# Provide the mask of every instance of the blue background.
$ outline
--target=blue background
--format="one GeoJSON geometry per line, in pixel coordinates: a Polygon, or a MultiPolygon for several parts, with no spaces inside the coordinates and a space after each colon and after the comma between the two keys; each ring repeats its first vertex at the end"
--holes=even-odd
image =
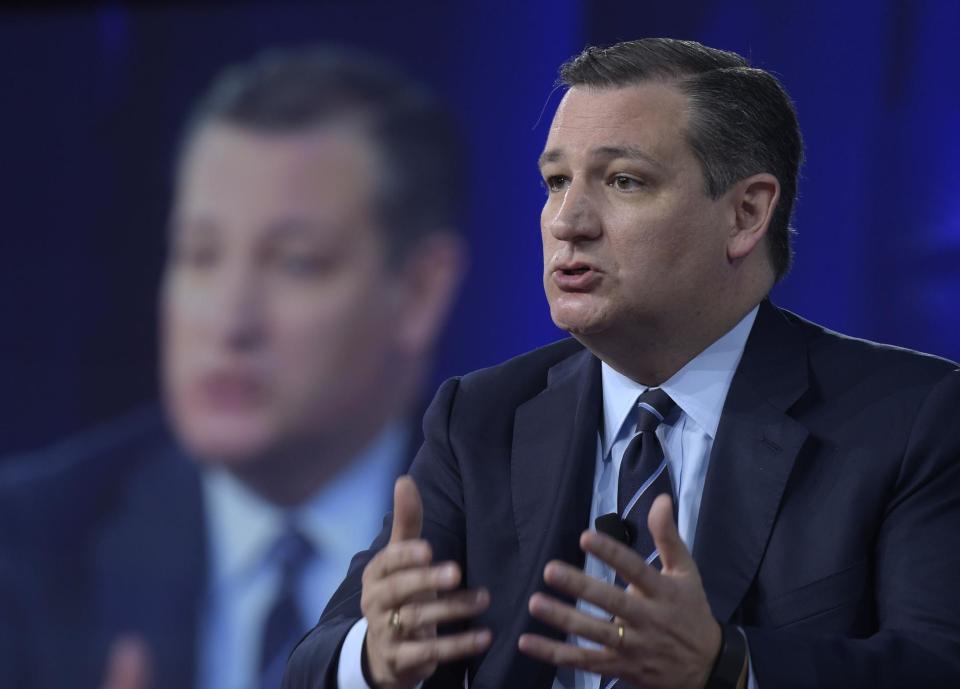
{"type": "Polygon", "coordinates": [[[558,95],[551,92],[558,65],[585,45],[653,35],[691,38],[738,52],[778,75],[795,100],[807,146],[796,218],[798,255],[794,271],[774,292],[774,301],[837,330],[960,359],[960,76],[960,2],[891,1],[774,3],[742,0],[686,2],[386,2],[119,4],[54,5],[0,12],[0,220],[0,453],[40,446],[156,397],[156,286],[162,261],[173,145],[187,108],[221,67],[273,45],[327,40],[354,43],[395,59],[447,97],[467,133],[472,162],[463,172],[471,198],[465,230],[472,247],[471,270],[438,359],[434,380],[489,364],[562,336],[550,322],[540,284],[539,208],[543,198],[535,166],[558,95]]]}

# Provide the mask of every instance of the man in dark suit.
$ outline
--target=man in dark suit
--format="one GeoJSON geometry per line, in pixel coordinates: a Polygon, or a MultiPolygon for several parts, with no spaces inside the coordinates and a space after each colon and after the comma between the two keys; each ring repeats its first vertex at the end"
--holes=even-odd
{"type": "Polygon", "coordinates": [[[203,98],[190,121],[178,161],[168,255],[161,290],[164,414],[142,412],[5,467],[0,492],[0,687],[63,687],[243,689],[278,687],[288,652],[319,614],[354,554],[376,535],[396,476],[404,471],[421,439],[412,421],[435,343],[462,274],[461,242],[455,231],[462,160],[450,117],[433,97],[390,66],[363,54],[339,49],[314,49],[268,54],[227,71],[203,98]]]}
{"type": "Polygon", "coordinates": [[[560,70],[567,90],[554,118],[539,164],[548,195],[541,218],[545,288],[554,321],[575,337],[444,384],[424,418],[425,442],[409,474],[396,484],[392,524],[352,566],[316,628],[296,648],[288,666],[284,687],[432,687],[619,688],[960,687],[960,554],[960,371],[950,361],[840,336],[773,306],[765,296],[790,265],[790,217],[802,151],[793,105],[775,78],[733,54],[670,39],[647,39],[583,52],[560,70]]]}

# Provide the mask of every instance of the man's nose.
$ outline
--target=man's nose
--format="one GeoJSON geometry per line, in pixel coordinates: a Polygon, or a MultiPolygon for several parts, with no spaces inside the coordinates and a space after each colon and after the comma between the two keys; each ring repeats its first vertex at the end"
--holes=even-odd
{"type": "Polygon", "coordinates": [[[247,268],[235,268],[219,275],[214,291],[216,297],[213,301],[210,316],[216,337],[230,350],[246,350],[254,348],[260,344],[264,336],[263,290],[254,272],[247,268]]]}
{"type": "Polygon", "coordinates": [[[544,213],[545,228],[558,240],[567,241],[582,241],[595,239],[600,236],[602,229],[600,218],[596,205],[599,202],[584,183],[573,180],[563,191],[558,203],[548,204],[544,213]]]}

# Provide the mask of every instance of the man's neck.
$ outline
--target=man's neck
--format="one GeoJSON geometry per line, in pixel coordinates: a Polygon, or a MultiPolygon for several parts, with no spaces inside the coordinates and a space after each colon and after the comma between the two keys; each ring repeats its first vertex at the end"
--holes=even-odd
{"type": "Polygon", "coordinates": [[[632,380],[650,387],[659,386],[735,326],[757,305],[759,301],[729,309],[723,313],[699,313],[675,320],[665,319],[661,321],[638,324],[628,332],[606,332],[595,335],[577,336],[578,340],[606,364],[632,380]]]}
{"type": "Polygon", "coordinates": [[[317,440],[297,446],[277,449],[268,456],[258,457],[255,461],[232,465],[227,470],[250,489],[271,503],[283,507],[291,507],[307,502],[346,471],[360,457],[378,442],[384,432],[399,420],[385,419],[374,428],[370,428],[364,434],[345,439],[341,437],[332,442],[317,440]]]}

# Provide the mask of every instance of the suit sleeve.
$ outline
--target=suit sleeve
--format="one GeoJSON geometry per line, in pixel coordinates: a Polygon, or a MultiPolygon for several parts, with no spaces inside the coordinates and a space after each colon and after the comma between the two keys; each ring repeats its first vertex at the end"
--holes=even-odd
{"type": "Polygon", "coordinates": [[[848,689],[855,686],[872,689],[960,687],[960,511],[960,371],[954,370],[933,387],[918,411],[907,440],[897,482],[888,502],[874,551],[875,592],[878,631],[866,639],[847,639],[745,627],[758,686],[782,689],[848,689]]]}
{"type": "MultiPolygon", "coordinates": [[[[463,494],[457,462],[451,447],[449,436],[450,421],[459,388],[458,379],[451,379],[442,385],[425,414],[423,426],[425,441],[409,470],[421,494],[424,506],[423,537],[432,545],[435,562],[451,560],[464,564],[464,533],[463,494]]],[[[337,685],[336,679],[340,650],[349,631],[362,616],[360,605],[363,571],[369,561],[389,542],[392,520],[392,511],[385,516],[382,530],[368,550],[360,552],[352,560],[345,579],[331,599],[317,624],[291,653],[282,685],[284,689],[334,689],[337,685]]],[[[456,664],[441,667],[424,687],[463,686],[464,665],[456,664]]]]}

